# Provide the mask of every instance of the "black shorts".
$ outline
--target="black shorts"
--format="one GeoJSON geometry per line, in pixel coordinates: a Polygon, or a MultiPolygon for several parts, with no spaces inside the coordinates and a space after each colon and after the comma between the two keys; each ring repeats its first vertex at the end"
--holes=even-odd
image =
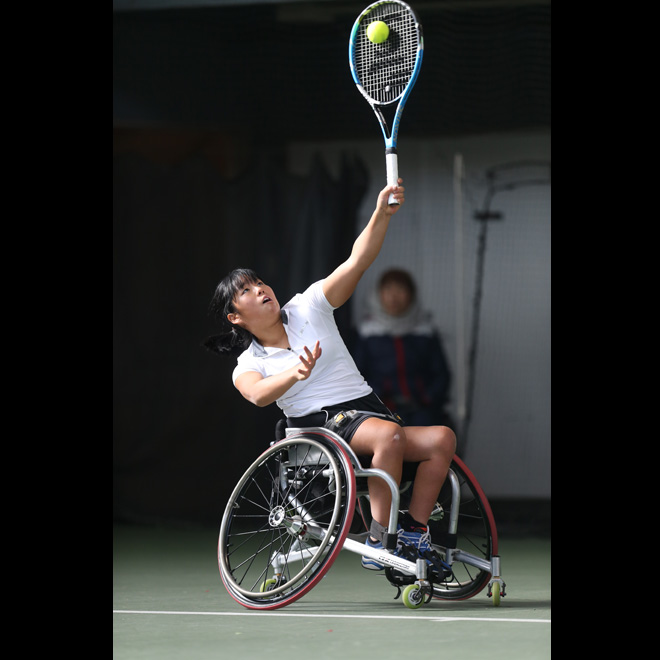
{"type": "Polygon", "coordinates": [[[404,423],[402,419],[386,407],[374,392],[357,399],[323,407],[319,412],[297,418],[291,417],[287,419],[287,427],[292,428],[315,427],[323,427],[333,431],[349,443],[360,424],[371,417],[379,417],[396,423],[403,427],[404,423]]]}

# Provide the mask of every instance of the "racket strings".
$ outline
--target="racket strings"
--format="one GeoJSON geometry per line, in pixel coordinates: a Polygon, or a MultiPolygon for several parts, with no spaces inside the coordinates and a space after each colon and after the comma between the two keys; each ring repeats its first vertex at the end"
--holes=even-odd
{"type": "Polygon", "coordinates": [[[414,15],[408,10],[401,8],[392,9],[392,5],[385,4],[377,7],[364,18],[360,26],[355,44],[355,70],[364,91],[374,102],[384,105],[395,102],[404,92],[410,80],[414,70],[418,53],[420,35],[414,15]],[[370,23],[379,19],[387,24],[390,31],[388,39],[383,44],[373,44],[367,36],[367,28],[370,23]]]}

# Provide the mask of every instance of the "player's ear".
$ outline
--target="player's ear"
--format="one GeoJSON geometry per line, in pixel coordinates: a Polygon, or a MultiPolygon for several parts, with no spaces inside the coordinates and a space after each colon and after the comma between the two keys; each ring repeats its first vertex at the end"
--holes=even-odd
{"type": "Polygon", "coordinates": [[[231,312],[227,316],[227,320],[233,325],[237,323],[239,319],[239,315],[236,313],[231,312]]]}

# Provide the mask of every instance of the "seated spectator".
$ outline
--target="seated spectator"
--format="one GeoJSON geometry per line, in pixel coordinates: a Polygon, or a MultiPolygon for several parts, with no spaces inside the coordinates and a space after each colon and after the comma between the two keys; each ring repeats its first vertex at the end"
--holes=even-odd
{"type": "Polygon", "coordinates": [[[400,269],[390,269],[381,276],[377,289],[368,299],[366,317],[358,324],[358,335],[353,353],[358,369],[387,407],[401,416],[406,424],[411,426],[444,425],[452,427],[453,423],[445,409],[448,402],[451,376],[439,333],[431,322],[431,314],[422,309],[417,298],[417,287],[410,273],[400,269]]]}

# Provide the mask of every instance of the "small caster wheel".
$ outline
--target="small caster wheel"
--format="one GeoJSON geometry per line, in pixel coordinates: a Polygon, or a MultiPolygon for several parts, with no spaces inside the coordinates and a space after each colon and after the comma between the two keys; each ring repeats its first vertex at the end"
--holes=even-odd
{"type": "Polygon", "coordinates": [[[402,595],[402,599],[405,606],[411,609],[418,609],[424,602],[424,594],[420,586],[416,584],[410,584],[405,587],[402,595]]]}

